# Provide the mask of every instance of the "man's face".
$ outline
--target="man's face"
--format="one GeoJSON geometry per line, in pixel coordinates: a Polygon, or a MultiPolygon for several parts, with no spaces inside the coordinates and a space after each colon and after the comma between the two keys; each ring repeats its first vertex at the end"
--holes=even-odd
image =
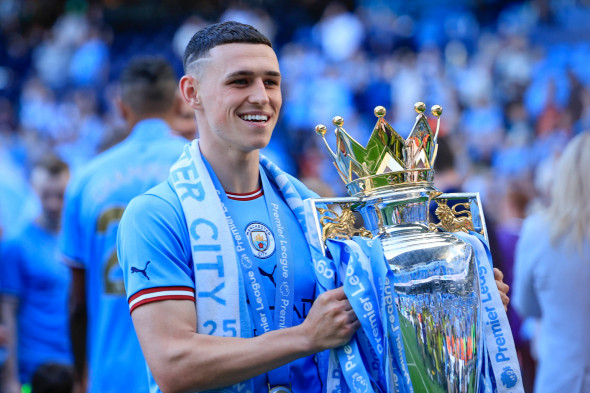
{"type": "Polygon", "coordinates": [[[277,57],[270,46],[260,44],[227,44],[214,47],[202,65],[197,84],[197,94],[200,104],[197,113],[199,121],[199,135],[203,145],[212,150],[211,153],[228,154],[241,152],[245,153],[263,148],[268,144],[277,120],[282,101],[280,86],[281,79],[277,57]]]}
{"type": "Polygon", "coordinates": [[[32,175],[32,184],[39,197],[42,209],[42,213],[49,222],[56,222],[60,219],[63,206],[65,190],[69,179],[69,175],[68,171],[61,172],[60,174],[52,175],[43,168],[36,168],[32,175]]]}

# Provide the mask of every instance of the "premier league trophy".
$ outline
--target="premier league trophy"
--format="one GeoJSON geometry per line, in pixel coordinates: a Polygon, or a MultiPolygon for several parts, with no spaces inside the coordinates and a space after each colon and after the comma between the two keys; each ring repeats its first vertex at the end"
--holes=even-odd
{"type": "MultiPolygon", "coordinates": [[[[500,307],[490,262],[478,263],[478,258],[485,259],[487,234],[479,195],[470,193],[443,194],[433,186],[433,166],[437,153],[437,138],[442,108],[436,104],[431,111],[437,118],[436,133],[428,126],[424,103],[417,103],[414,108],[419,115],[409,136],[405,141],[384,119],[385,107],[374,108],[377,121],[366,148],[359,144],[344,130],[342,117],[335,117],[336,151],[332,151],[325,138],[326,126],[318,125],[315,131],[322,136],[337,169],[351,197],[307,200],[305,208],[324,254],[331,254],[331,258],[352,260],[355,253],[346,244],[341,252],[329,247],[330,239],[350,239],[357,235],[377,241],[389,271],[377,279],[375,273],[355,273],[350,263],[341,274],[354,283],[363,283],[358,277],[365,276],[375,291],[374,305],[367,306],[369,296],[361,295],[354,300],[355,291],[349,282],[347,295],[363,325],[363,337],[357,341],[361,357],[367,365],[367,381],[360,383],[362,373],[353,374],[351,358],[354,348],[345,348],[340,357],[341,373],[351,375],[341,379],[350,391],[366,392],[375,391],[453,392],[522,391],[511,336],[506,322],[501,329],[498,315],[505,315],[500,307]],[[381,340],[401,332],[400,340],[379,352],[381,340]],[[429,219],[429,206],[436,202],[436,224],[429,219]],[[387,311],[388,293],[392,293],[396,310],[387,311]],[[382,364],[371,371],[371,363],[382,364]],[[376,317],[369,310],[380,309],[376,317]],[[473,238],[481,245],[474,248],[473,238]],[[380,330],[376,319],[383,321],[380,330]],[[398,364],[390,358],[396,354],[398,364]],[[495,290],[495,303],[491,301],[495,290]]],[[[375,258],[369,257],[369,263],[375,267],[375,258]]]]}

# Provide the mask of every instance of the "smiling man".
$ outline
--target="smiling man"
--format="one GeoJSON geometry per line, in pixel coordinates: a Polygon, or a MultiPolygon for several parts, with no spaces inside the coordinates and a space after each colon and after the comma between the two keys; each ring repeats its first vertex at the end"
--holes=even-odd
{"type": "Polygon", "coordinates": [[[347,343],[359,324],[341,288],[316,297],[314,275],[310,252],[297,216],[300,212],[287,202],[285,185],[290,186],[291,198],[299,200],[313,195],[296,180],[283,173],[259,155],[259,150],[268,145],[282,105],[280,65],[268,39],[250,26],[229,22],[211,26],[196,33],[186,48],[184,61],[185,75],[179,83],[185,102],[195,110],[200,139],[189,146],[171,171],[169,180],[133,200],[125,212],[119,228],[118,251],[123,270],[131,315],[149,367],[152,392],[198,391],[223,388],[227,391],[322,392],[315,353],[347,343]]]}
{"type": "Polygon", "coordinates": [[[195,110],[200,139],[185,147],[183,154],[171,170],[168,180],[132,201],[124,213],[118,232],[118,255],[123,270],[130,312],[141,345],[148,364],[151,392],[178,392],[212,390],[220,392],[325,392],[326,363],[325,350],[346,344],[360,325],[341,287],[318,296],[311,253],[305,234],[302,199],[316,196],[295,179],[280,170],[258,152],[269,143],[282,104],[280,68],[269,40],[252,27],[232,21],[210,26],[194,34],[186,49],[184,59],[185,74],[179,84],[186,103],[195,110]]]}

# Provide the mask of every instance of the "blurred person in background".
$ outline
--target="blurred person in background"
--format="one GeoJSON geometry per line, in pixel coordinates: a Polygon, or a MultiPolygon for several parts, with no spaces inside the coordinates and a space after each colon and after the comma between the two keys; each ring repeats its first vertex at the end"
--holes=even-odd
{"type": "Polygon", "coordinates": [[[193,109],[187,104],[181,96],[179,91],[176,92],[174,103],[174,115],[170,123],[173,134],[180,136],[190,141],[191,141],[197,137],[197,129],[196,120],[193,109]]]}
{"type": "Polygon", "coordinates": [[[75,363],[75,378],[77,385],[87,385],[89,393],[148,392],[148,387],[145,362],[129,316],[122,274],[116,255],[116,237],[119,221],[128,202],[166,178],[170,167],[180,154],[186,140],[174,135],[171,129],[173,120],[176,116],[175,107],[177,80],[174,70],[166,60],[158,58],[138,58],[131,61],[121,74],[120,81],[121,94],[118,105],[131,133],[125,140],[97,156],[81,169],[68,188],[60,248],[66,262],[71,268],[73,280],[72,284],[70,325],[75,363]]]}
{"type": "Polygon", "coordinates": [[[540,326],[537,339],[538,347],[538,367],[535,383],[535,393],[551,393],[556,392],[581,393],[590,391],[590,343],[587,337],[590,324],[590,293],[588,289],[590,285],[590,205],[587,200],[590,193],[590,177],[586,172],[590,165],[590,132],[585,131],[570,141],[557,164],[552,186],[551,201],[548,207],[529,217],[524,221],[516,252],[513,305],[522,317],[540,317],[540,326]]]}
{"type": "Polygon", "coordinates": [[[45,155],[33,168],[31,174],[31,183],[41,202],[41,214],[10,239],[3,246],[0,260],[1,300],[3,320],[8,331],[8,343],[9,355],[4,368],[3,385],[3,393],[20,393],[21,385],[30,383],[34,371],[41,364],[47,361],[56,361],[71,363],[72,359],[68,335],[67,312],[67,293],[70,281],[68,269],[57,259],[58,245],[58,236],[65,191],[69,178],[69,170],[67,165],[54,155],[45,155]]]}
{"type": "Polygon", "coordinates": [[[74,388],[73,371],[71,366],[59,363],[49,362],[43,364],[37,368],[33,375],[31,385],[31,393],[72,393],[74,388]]]}
{"type": "MultiPolygon", "coordinates": [[[[523,221],[526,215],[526,208],[533,194],[531,180],[527,177],[521,176],[520,178],[510,181],[505,189],[501,193],[497,214],[498,222],[495,228],[495,233],[497,250],[494,256],[494,262],[503,272],[507,283],[514,285],[514,256],[523,221]]],[[[536,363],[530,352],[530,339],[523,332],[523,322],[513,306],[507,310],[507,314],[520,363],[523,386],[526,392],[531,392],[533,388],[536,363]]]]}

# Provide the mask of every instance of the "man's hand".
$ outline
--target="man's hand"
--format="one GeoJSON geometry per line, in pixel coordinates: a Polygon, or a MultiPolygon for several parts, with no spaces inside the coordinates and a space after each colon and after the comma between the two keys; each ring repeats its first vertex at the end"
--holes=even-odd
{"type": "Polygon", "coordinates": [[[313,353],[328,349],[334,348],[348,343],[352,336],[360,326],[360,324],[344,292],[343,287],[328,291],[322,294],[315,300],[309,313],[302,325],[307,331],[307,335],[311,341],[311,349],[313,353]]]}
{"type": "Polygon", "coordinates": [[[8,344],[10,335],[8,330],[6,326],[2,324],[0,324],[0,346],[4,346],[8,344]]]}
{"type": "Polygon", "coordinates": [[[499,269],[495,268],[494,269],[494,276],[496,283],[498,289],[505,309],[505,311],[507,311],[507,307],[509,303],[510,299],[508,296],[509,288],[510,290],[509,285],[503,282],[503,278],[504,278],[503,274],[499,269]]]}
{"type": "Polygon", "coordinates": [[[4,388],[3,392],[10,393],[20,393],[22,388],[21,384],[20,383],[17,378],[11,378],[4,382],[4,388]]]}

